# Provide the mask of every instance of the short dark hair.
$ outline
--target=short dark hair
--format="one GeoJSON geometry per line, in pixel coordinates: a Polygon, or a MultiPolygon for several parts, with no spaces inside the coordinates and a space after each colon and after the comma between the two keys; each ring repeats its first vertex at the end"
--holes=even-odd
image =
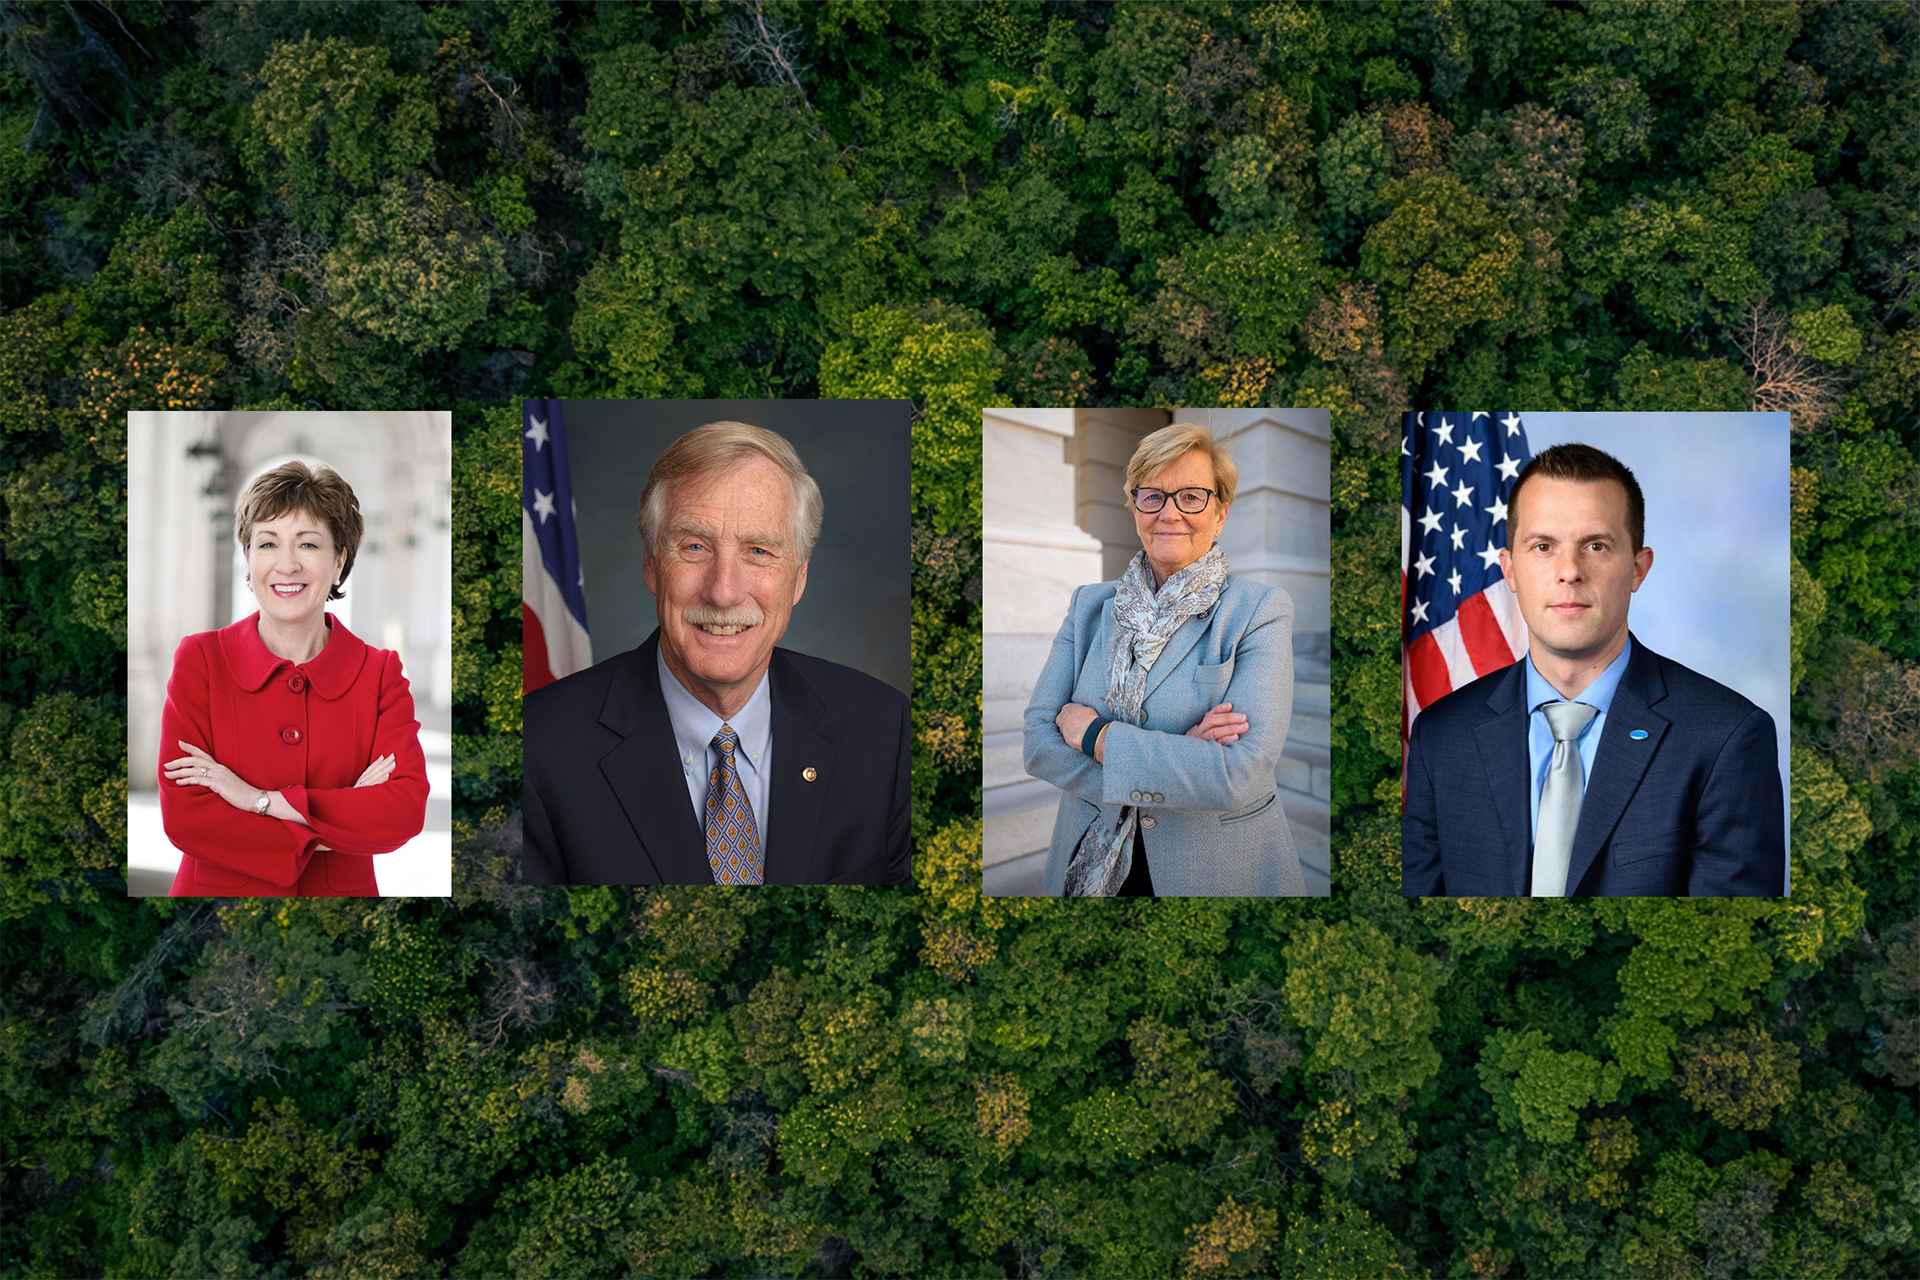
{"type": "Polygon", "coordinates": [[[1513,515],[1517,513],[1522,487],[1533,477],[1583,482],[1615,481],[1623,486],[1627,499],[1628,530],[1635,554],[1644,546],[1645,509],[1643,493],[1631,470],[1613,456],[1591,446],[1579,443],[1563,443],[1548,448],[1535,455],[1521,470],[1508,497],[1510,548],[1515,535],[1513,515]]]}
{"type": "Polygon", "coordinates": [[[251,554],[250,541],[255,524],[302,510],[326,524],[336,552],[345,552],[338,583],[330,585],[328,601],[345,598],[340,586],[351,573],[364,532],[364,522],[357,499],[349,485],[339,474],[326,466],[310,467],[297,460],[282,464],[256,477],[243,496],[235,512],[235,533],[244,554],[251,554]]]}

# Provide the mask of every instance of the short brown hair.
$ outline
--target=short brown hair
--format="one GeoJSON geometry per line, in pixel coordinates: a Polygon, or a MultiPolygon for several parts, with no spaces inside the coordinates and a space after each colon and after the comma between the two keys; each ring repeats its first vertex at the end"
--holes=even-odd
{"type": "Polygon", "coordinates": [[[1582,482],[1615,481],[1623,486],[1627,498],[1628,530],[1635,554],[1644,546],[1644,499],[1641,488],[1630,469],[1613,456],[1591,446],[1579,443],[1564,443],[1549,447],[1537,454],[1521,469],[1508,498],[1509,547],[1515,535],[1513,516],[1518,511],[1520,490],[1533,477],[1582,482]]]}
{"type": "MultiPolygon", "coordinates": [[[[351,572],[364,531],[364,521],[352,489],[338,473],[324,466],[315,468],[294,460],[271,469],[257,477],[244,493],[235,513],[235,532],[244,555],[250,552],[250,538],[256,524],[302,509],[325,523],[337,551],[345,551],[339,580],[342,585],[351,572]]],[[[337,583],[329,589],[328,601],[340,599],[345,595],[337,583]]]]}
{"type": "Polygon", "coordinates": [[[1123,483],[1123,494],[1128,506],[1132,506],[1132,491],[1141,485],[1145,479],[1177,461],[1188,453],[1197,450],[1206,454],[1211,462],[1217,499],[1223,508],[1231,503],[1237,490],[1238,469],[1230,453],[1206,427],[1192,423],[1176,423],[1155,431],[1142,439],[1127,466],[1123,483]]]}
{"type": "Polygon", "coordinates": [[[646,553],[657,554],[664,519],[667,490],[681,480],[717,477],[753,454],[768,458],[786,473],[791,488],[791,523],[797,551],[797,563],[807,563],[823,522],[824,502],[817,482],[810,476],[793,447],[784,437],[764,428],[732,421],[721,421],[698,426],[675,440],[653,465],[640,493],[638,527],[646,553]]]}

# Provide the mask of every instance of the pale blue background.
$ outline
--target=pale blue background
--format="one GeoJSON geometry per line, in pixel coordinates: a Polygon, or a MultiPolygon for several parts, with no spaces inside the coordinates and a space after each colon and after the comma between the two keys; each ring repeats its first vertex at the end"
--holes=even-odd
{"type": "Polygon", "coordinates": [[[1740,692],[1773,716],[1784,792],[1790,773],[1790,467],[1788,415],[1781,413],[1521,413],[1531,452],[1574,440],[1610,452],[1635,473],[1647,503],[1645,544],[1656,553],[1652,569],[1630,606],[1630,629],[1651,649],[1740,692]]]}

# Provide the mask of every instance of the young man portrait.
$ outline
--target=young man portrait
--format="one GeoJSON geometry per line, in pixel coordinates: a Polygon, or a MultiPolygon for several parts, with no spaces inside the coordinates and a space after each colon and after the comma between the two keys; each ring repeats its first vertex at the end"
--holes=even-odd
{"type": "Polygon", "coordinates": [[[1656,550],[1646,542],[1646,503],[1635,473],[1611,454],[1581,442],[1543,448],[1520,470],[1507,502],[1506,545],[1499,553],[1500,571],[1526,625],[1526,655],[1421,709],[1409,739],[1402,830],[1403,892],[1410,896],[1770,896],[1785,892],[1785,815],[1775,720],[1741,693],[1662,655],[1629,626],[1634,598],[1657,573],[1656,550]]]}

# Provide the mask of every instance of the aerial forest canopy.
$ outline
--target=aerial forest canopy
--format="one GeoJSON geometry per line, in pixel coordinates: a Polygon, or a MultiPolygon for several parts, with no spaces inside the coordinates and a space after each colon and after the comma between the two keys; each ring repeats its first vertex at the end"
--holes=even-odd
{"type": "Polygon", "coordinates": [[[1920,221],[1920,8],[1871,0],[1108,4],[1059,0],[614,3],[172,3],[0,1],[0,943],[0,1273],[27,1275],[1865,1276],[1920,1272],[1920,221]],[[518,884],[520,682],[519,397],[897,397],[913,400],[913,890],[540,888],[518,884]],[[1400,641],[1394,594],[1401,411],[1491,409],[1781,409],[1793,413],[1792,897],[1691,901],[1402,899],[1398,883],[1400,641]],[[1333,896],[1324,900],[982,900],[980,413],[984,405],[1318,405],[1333,418],[1333,896]],[[455,408],[455,896],[444,900],[129,901],[126,895],[126,413],[140,409],[455,408]]]}

